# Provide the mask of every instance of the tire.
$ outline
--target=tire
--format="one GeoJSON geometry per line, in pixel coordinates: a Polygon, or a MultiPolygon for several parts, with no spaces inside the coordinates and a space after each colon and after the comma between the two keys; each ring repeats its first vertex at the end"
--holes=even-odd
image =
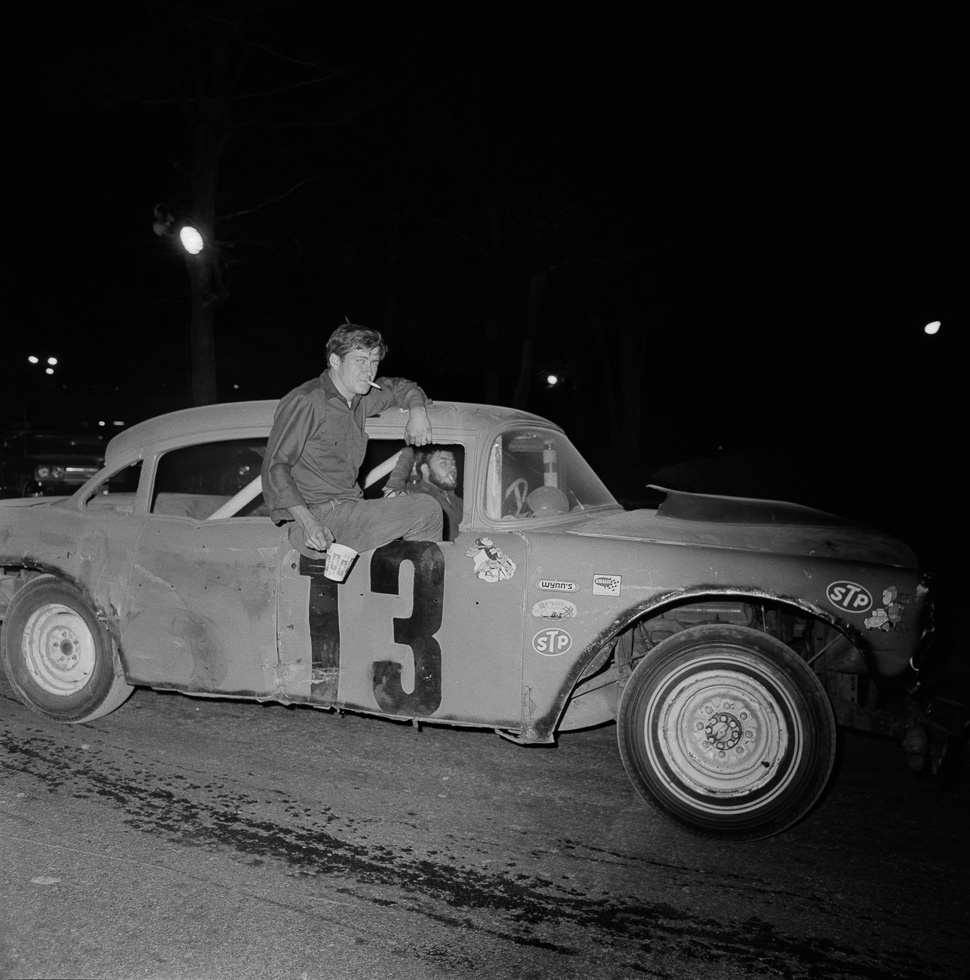
{"type": "Polygon", "coordinates": [[[637,791],[661,814],[693,832],[709,837],[755,841],[778,833],[805,816],[821,795],[831,774],[837,747],[833,710],[824,689],[812,670],[778,639],[751,629],[713,624],[689,628],[662,641],[635,669],[623,692],[618,709],[618,743],[623,764],[637,791]]]}
{"type": "Polygon", "coordinates": [[[15,594],[6,611],[0,638],[0,653],[6,673],[17,697],[32,710],[50,719],[68,723],[88,722],[107,714],[121,705],[134,690],[123,678],[112,640],[89,603],[74,586],[51,575],[44,575],[30,581],[15,594]]]}

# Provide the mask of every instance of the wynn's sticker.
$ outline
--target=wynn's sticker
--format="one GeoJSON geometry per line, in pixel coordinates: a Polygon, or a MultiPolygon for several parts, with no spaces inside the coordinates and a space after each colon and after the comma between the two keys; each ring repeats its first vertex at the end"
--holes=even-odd
{"type": "Polygon", "coordinates": [[[533,649],[539,654],[550,657],[562,655],[570,649],[572,644],[572,639],[569,633],[559,628],[551,627],[541,631],[534,636],[532,642],[533,649]]]}
{"type": "Polygon", "coordinates": [[[832,605],[848,613],[856,614],[866,612],[872,605],[872,598],[868,591],[860,585],[849,581],[837,581],[828,585],[826,589],[826,597],[832,605]]]}
{"type": "Polygon", "coordinates": [[[564,599],[544,599],[535,603],[532,609],[533,617],[549,619],[563,619],[577,617],[577,608],[574,603],[564,599]]]}
{"type": "Polygon", "coordinates": [[[621,585],[622,577],[618,575],[599,574],[593,576],[593,582],[592,591],[593,595],[598,595],[619,596],[621,593],[621,585]]]}
{"type": "Polygon", "coordinates": [[[546,591],[559,592],[573,592],[577,591],[577,586],[575,582],[555,580],[543,579],[536,582],[536,588],[546,591]]]}

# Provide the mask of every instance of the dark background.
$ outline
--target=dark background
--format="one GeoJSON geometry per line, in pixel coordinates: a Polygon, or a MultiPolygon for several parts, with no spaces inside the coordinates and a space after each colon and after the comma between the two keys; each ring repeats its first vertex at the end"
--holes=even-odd
{"type": "Polygon", "coordinates": [[[274,398],[322,370],[325,338],[344,317],[385,330],[392,348],[383,370],[417,379],[434,398],[519,404],[562,423],[622,500],[634,502],[651,478],[698,490],[786,497],[848,513],[905,535],[937,568],[949,565],[961,512],[966,410],[963,346],[967,299],[956,278],[964,270],[966,81],[955,21],[938,11],[848,5],[828,14],[798,8],[764,17],[717,7],[680,15],[539,6],[351,15],[308,2],[22,5],[10,24],[7,209],[10,296],[3,356],[8,424],[96,426],[99,420],[131,422],[189,404],[188,298],[184,258],[172,242],[152,233],[153,208],[163,201],[181,217],[193,207],[185,175],[194,154],[183,89],[195,72],[212,71],[215,26],[231,23],[245,42],[227,141],[218,168],[216,237],[229,295],[216,314],[219,399],[274,398]],[[61,359],[52,379],[26,367],[30,352],[61,359]],[[517,389],[525,337],[534,342],[526,389],[517,389]],[[542,380],[549,370],[565,380],[552,390],[542,380]],[[934,338],[922,331],[935,318],[944,325],[934,338]]]}

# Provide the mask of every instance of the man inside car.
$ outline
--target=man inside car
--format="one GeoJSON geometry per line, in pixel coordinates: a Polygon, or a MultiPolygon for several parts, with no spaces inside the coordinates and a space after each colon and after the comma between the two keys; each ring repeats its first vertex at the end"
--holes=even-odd
{"type": "Polygon", "coordinates": [[[394,470],[389,477],[383,492],[386,498],[402,494],[427,494],[436,500],[441,507],[444,521],[443,530],[445,540],[454,540],[458,533],[463,511],[463,500],[456,492],[458,483],[458,469],[455,454],[451,449],[437,446],[426,446],[417,450],[407,447],[402,450],[394,470]]]}

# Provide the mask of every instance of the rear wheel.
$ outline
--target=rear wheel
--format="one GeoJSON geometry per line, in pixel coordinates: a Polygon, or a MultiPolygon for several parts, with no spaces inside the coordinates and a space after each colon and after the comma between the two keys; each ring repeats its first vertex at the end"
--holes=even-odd
{"type": "Polygon", "coordinates": [[[51,719],[72,723],[91,721],[108,713],[121,705],[133,691],[122,675],[111,638],[86,599],[74,586],[53,576],[44,575],[30,581],[14,595],[3,622],[0,650],[5,670],[16,695],[31,709],[51,719]]]}
{"type": "Polygon", "coordinates": [[[636,668],[623,692],[618,711],[618,742],[625,769],[641,795],[663,815],[704,836],[754,840],[776,834],[804,816],[822,794],[833,767],[836,744],[834,716],[826,693],[810,668],[787,646],[766,634],[742,627],[704,625],[682,631],[661,642],[636,668]]]}

